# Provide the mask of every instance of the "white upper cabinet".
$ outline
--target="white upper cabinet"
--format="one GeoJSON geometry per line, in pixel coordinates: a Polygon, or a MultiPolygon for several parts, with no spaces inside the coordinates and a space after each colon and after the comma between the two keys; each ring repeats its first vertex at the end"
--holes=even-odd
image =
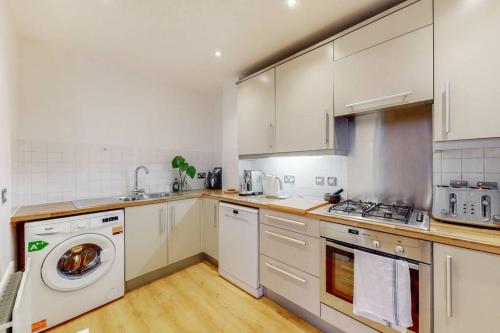
{"type": "Polygon", "coordinates": [[[500,0],[483,0],[479,1],[465,0],[435,0],[434,6],[435,78],[434,129],[434,140],[440,141],[500,137],[500,112],[498,108],[498,96],[500,96],[500,46],[498,42],[500,27],[500,0]]]}
{"type": "Polygon", "coordinates": [[[498,301],[500,297],[500,256],[492,254],[434,243],[434,250],[434,333],[468,333],[472,332],[485,333],[499,333],[498,314],[498,301]]]}
{"type": "Polygon", "coordinates": [[[333,68],[333,43],[329,43],[293,59],[281,65],[276,68],[276,152],[287,152],[329,149],[333,148],[333,68]]]}
{"type": "Polygon", "coordinates": [[[382,108],[429,100],[433,100],[433,39],[432,16],[432,0],[422,0],[363,27],[334,41],[334,110],[335,116],[364,112],[382,108]]]}
{"type": "Polygon", "coordinates": [[[238,155],[260,154],[273,152],[275,124],[275,71],[274,68],[248,79],[238,85],[237,100],[238,128],[238,155]]]}

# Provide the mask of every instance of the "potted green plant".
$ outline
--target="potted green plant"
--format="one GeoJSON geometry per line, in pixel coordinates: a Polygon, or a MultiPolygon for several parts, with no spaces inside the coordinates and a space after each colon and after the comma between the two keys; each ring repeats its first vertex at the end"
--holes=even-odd
{"type": "MultiPolygon", "coordinates": [[[[172,161],[172,168],[178,172],[179,178],[178,180],[179,184],[179,191],[182,192],[187,190],[187,185],[186,176],[189,176],[192,180],[196,174],[196,168],[185,161],[187,160],[182,156],[175,156],[172,161]]],[[[174,186],[174,190],[175,192],[175,188],[174,186]]]]}

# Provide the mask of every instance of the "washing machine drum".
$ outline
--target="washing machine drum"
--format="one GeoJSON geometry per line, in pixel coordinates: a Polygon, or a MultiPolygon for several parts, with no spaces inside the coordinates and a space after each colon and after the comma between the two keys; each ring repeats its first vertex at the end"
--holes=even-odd
{"type": "Polygon", "coordinates": [[[92,284],[101,278],[112,267],[116,253],[115,248],[111,240],[105,236],[98,234],[83,234],[68,239],[60,243],[49,252],[42,265],[41,272],[42,278],[46,285],[51,288],[58,291],[73,291],[84,288],[92,284]]]}

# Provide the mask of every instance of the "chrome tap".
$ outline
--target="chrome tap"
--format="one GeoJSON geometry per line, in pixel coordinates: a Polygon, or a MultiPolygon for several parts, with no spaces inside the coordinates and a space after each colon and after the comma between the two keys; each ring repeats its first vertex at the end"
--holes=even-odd
{"type": "Polygon", "coordinates": [[[147,175],[148,173],[149,175],[149,171],[147,167],[143,166],[140,166],[136,168],[135,172],[135,176],[133,194],[136,195],[140,195],[145,193],[145,190],[143,189],[139,189],[138,186],[138,174],[139,170],[143,169],[147,175]]]}

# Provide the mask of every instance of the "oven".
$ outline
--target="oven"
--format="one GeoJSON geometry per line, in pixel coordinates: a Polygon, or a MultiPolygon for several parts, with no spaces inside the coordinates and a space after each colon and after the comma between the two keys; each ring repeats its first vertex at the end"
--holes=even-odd
{"type": "Polygon", "coordinates": [[[322,239],[321,302],[381,332],[393,333],[397,331],[376,322],[353,314],[354,266],[354,250],[369,252],[373,254],[408,261],[410,269],[412,308],[412,317],[414,326],[408,330],[415,333],[432,333],[431,276],[432,247],[430,242],[401,236],[328,222],[321,222],[320,231],[322,239]]]}

